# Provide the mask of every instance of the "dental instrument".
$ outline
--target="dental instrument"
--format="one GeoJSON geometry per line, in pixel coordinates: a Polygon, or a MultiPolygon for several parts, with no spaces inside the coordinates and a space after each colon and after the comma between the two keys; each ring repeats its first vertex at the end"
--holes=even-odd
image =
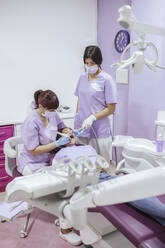
{"type": "Polygon", "coordinates": [[[163,66],[158,65],[158,51],[155,45],[151,42],[145,41],[145,37],[146,33],[149,33],[157,35],[165,36],[165,29],[160,27],[153,26],[148,24],[141,23],[136,21],[136,19],[132,11],[131,6],[127,5],[123,5],[119,10],[119,14],[118,23],[123,27],[129,30],[135,31],[137,34],[139,38],[137,41],[129,43],[124,50],[120,57],[120,61],[111,65],[112,69],[117,67],[117,71],[118,73],[123,69],[132,65],[133,72],[138,75],[142,70],[144,65],[146,65],[151,70],[156,72],[157,68],[161,69],[165,69],[165,67],[163,66]],[[123,58],[128,49],[129,49],[133,46],[137,47],[138,50],[133,52],[132,56],[129,59],[125,60],[123,58]],[[147,49],[147,48],[151,48],[153,52],[154,56],[154,60],[149,60],[145,58],[144,53],[147,49]]]}
{"type": "Polygon", "coordinates": [[[57,135],[58,134],[63,137],[70,137],[70,135],[64,133],[60,133],[62,132],[57,131],[57,135]]]}
{"type": "Polygon", "coordinates": [[[75,135],[75,136],[79,136],[77,137],[81,136],[81,135],[84,131],[84,129],[80,128],[78,129],[74,129],[73,132],[75,135]]]}

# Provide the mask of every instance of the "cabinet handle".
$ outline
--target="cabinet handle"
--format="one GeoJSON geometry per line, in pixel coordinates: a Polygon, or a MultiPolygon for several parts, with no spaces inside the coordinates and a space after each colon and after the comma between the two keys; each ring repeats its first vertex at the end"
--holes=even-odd
{"type": "Polygon", "coordinates": [[[0,177],[0,180],[3,179],[9,178],[9,176],[3,176],[5,177],[0,177]]]}

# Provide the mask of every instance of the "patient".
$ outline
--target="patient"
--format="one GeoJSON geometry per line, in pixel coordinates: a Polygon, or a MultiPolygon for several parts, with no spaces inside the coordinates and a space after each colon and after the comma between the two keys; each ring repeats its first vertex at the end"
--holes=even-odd
{"type": "Polygon", "coordinates": [[[65,130],[63,130],[63,133],[68,134],[70,137],[70,143],[69,143],[66,145],[59,148],[57,153],[55,155],[53,160],[59,161],[60,160],[66,157],[70,157],[70,158],[74,159],[79,156],[96,155],[97,155],[96,151],[92,146],[88,145],[80,145],[76,144],[76,138],[74,134],[73,133],[72,129],[68,128],[65,128],[65,130]]]}
{"type": "MultiPolygon", "coordinates": [[[[90,145],[84,145],[76,144],[76,138],[71,128],[65,128],[63,131],[63,133],[68,134],[70,137],[70,143],[67,144],[59,149],[58,150],[55,155],[52,162],[53,165],[54,161],[58,161],[63,159],[67,157],[74,159],[80,156],[86,156],[93,155],[97,155],[97,153],[95,149],[90,145]]],[[[99,181],[100,182],[113,178],[112,176],[107,173],[106,172],[103,168],[100,174],[99,181]]],[[[95,157],[90,157],[88,158],[92,161],[90,162],[95,162],[95,157]]]]}

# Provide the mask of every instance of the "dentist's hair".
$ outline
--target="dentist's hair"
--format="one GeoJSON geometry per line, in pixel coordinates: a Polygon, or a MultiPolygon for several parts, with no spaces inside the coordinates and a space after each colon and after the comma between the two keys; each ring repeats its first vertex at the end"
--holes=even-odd
{"type": "Polygon", "coordinates": [[[38,109],[40,103],[44,108],[50,109],[54,109],[54,110],[58,108],[59,106],[59,101],[57,96],[53,91],[49,90],[44,90],[46,91],[41,90],[37,90],[34,94],[35,103],[38,109]]]}
{"type": "Polygon", "coordinates": [[[100,66],[102,64],[102,60],[103,60],[101,51],[99,47],[97,46],[93,46],[93,45],[91,46],[87,46],[85,49],[83,59],[85,65],[85,60],[89,58],[93,60],[96,64],[100,66]]]}

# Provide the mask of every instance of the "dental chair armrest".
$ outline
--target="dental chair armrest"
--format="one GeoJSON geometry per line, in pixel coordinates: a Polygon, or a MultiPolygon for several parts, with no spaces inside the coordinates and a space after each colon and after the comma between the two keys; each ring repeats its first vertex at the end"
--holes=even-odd
{"type": "Polygon", "coordinates": [[[17,147],[18,145],[23,143],[21,137],[17,136],[9,138],[6,140],[5,141],[4,146],[5,162],[5,169],[8,175],[12,177],[13,177],[13,173],[15,168],[17,167],[16,162],[16,160],[15,160],[17,156],[18,151],[17,147]]]}
{"type": "Polygon", "coordinates": [[[6,156],[12,158],[16,158],[17,154],[17,148],[16,150],[17,145],[18,145],[23,143],[21,137],[17,136],[9,138],[6,140],[5,139],[4,148],[4,152],[6,156]]]}

